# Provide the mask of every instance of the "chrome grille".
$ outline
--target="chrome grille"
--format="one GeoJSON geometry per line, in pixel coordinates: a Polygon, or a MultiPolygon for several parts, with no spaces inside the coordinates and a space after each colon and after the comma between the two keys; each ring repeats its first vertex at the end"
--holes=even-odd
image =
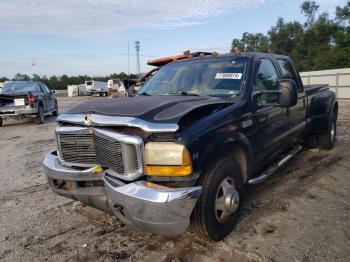
{"type": "Polygon", "coordinates": [[[142,154],[143,142],[141,138],[117,133],[95,128],[77,127],[57,127],[56,130],[60,160],[70,165],[82,166],[98,164],[109,169],[117,176],[128,179],[134,179],[142,175],[142,154]]]}
{"type": "Polygon", "coordinates": [[[95,151],[93,141],[93,134],[71,134],[73,133],[65,134],[61,133],[58,137],[59,143],[59,148],[62,159],[67,162],[78,163],[91,164],[95,164],[97,163],[95,151]]]}
{"type": "MultiPolygon", "coordinates": [[[[111,168],[120,174],[124,174],[124,167],[122,153],[122,147],[120,143],[120,142],[108,140],[108,139],[101,137],[95,135],[94,138],[95,149],[98,162],[102,165],[111,168]]],[[[137,158],[132,160],[133,161],[137,160],[137,158]]]]}

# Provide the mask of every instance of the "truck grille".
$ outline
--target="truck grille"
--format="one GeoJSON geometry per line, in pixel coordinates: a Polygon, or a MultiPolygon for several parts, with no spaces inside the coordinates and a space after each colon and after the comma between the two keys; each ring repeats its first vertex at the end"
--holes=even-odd
{"type": "MultiPolygon", "coordinates": [[[[132,143],[118,140],[114,137],[109,137],[104,134],[101,135],[99,132],[92,132],[86,128],[78,128],[76,132],[69,130],[69,132],[62,131],[59,127],[56,131],[57,135],[59,153],[61,160],[70,164],[75,164],[78,166],[83,165],[98,164],[104,167],[111,169],[119,175],[127,176],[128,175],[142,172],[141,151],[141,143],[132,143]]],[[[114,133],[108,131],[108,133],[113,135],[114,133]]]]}
{"type": "MultiPolygon", "coordinates": [[[[97,158],[99,163],[103,165],[111,168],[117,172],[117,173],[122,174],[124,173],[124,168],[122,152],[122,147],[120,143],[115,141],[111,141],[107,139],[98,136],[94,136],[94,141],[96,153],[97,158]]],[[[133,162],[138,159],[137,158],[132,161],[133,162]]]]}
{"type": "Polygon", "coordinates": [[[97,163],[94,145],[93,142],[93,134],[65,134],[61,133],[63,134],[59,134],[59,148],[61,156],[64,161],[74,163],[93,164],[97,163]]]}

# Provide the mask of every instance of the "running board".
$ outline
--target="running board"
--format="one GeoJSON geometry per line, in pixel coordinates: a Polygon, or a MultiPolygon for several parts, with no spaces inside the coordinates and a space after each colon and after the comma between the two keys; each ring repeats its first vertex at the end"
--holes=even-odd
{"type": "Polygon", "coordinates": [[[286,164],[289,160],[299,152],[302,150],[302,146],[298,145],[294,147],[293,147],[283,159],[273,164],[259,175],[258,177],[255,177],[249,180],[248,183],[249,184],[256,184],[260,183],[264,181],[269,177],[276,171],[281,167],[286,164]]]}

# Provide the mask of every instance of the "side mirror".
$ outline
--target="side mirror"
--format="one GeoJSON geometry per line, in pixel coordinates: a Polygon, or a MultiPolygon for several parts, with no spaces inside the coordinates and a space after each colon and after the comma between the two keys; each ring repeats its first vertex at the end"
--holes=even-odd
{"type": "Polygon", "coordinates": [[[54,90],[50,90],[50,94],[56,94],[56,91],[54,90]]]}
{"type": "Polygon", "coordinates": [[[278,97],[275,102],[271,103],[264,103],[263,106],[289,107],[292,107],[296,105],[298,100],[298,92],[296,84],[293,80],[286,79],[288,80],[280,80],[278,84],[279,89],[273,90],[258,90],[253,93],[252,100],[254,111],[256,111],[257,107],[257,105],[258,97],[265,94],[270,95],[277,95],[278,97]]]}
{"type": "Polygon", "coordinates": [[[298,100],[298,92],[297,87],[295,81],[291,80],[281,80],[279,83],[280,94],[279,95],[279,106],[282,107],[292,107],[296,105],[298,100]]]}

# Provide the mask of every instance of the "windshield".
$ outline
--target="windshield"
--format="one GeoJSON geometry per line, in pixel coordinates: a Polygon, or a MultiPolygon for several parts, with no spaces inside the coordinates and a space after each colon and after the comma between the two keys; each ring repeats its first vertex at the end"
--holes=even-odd
{"type": "Polygon", "coordinates": [[[5,83],[3,89],[2,88],[2,93],[6,93],[6,92],[10,93],[29,92],[29,91],[34,92],[39,92],[38,87],[36,83],[26,82],[7,82],[9,83],[5,83]]]}
{"type": "Polygon", "coordinates": [[[169,64],[160,69],[142,88],[138,93],[146,95],[189,95],[212,96],[222,96],[226,97],[235,96],[239,96],[241,93],[244,81],[248,58],[244,57],[225,58],[221,58],[187,61],[169,64]]]}

